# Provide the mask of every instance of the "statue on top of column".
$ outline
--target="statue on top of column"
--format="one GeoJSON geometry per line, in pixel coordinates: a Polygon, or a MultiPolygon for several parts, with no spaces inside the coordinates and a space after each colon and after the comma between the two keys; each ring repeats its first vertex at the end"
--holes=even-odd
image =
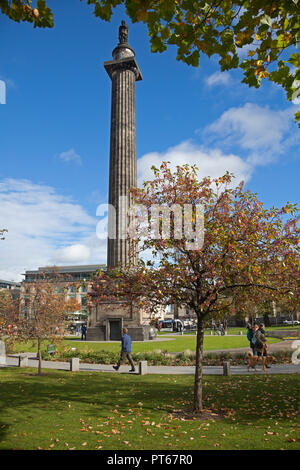
{"type": "Polygon", "coordinates": [[[124,20],[121,21],[121,25],[119,28],[119,43],[122,44],[128,44],[128,27],[125,22],[124,20]]]}

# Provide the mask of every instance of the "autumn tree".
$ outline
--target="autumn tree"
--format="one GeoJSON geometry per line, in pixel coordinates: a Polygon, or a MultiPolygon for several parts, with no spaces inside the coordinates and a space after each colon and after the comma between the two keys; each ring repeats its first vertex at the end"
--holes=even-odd
{"type": "Polygon", "coordinates": [[[53,15],[51,9],[47,5],[45,0],[38,0],[35,2],[36,6],[32,6],[32,1],[28,0],[0,0],[0,11],[14,21],[20,22],[21,21],[33,23],[33,27],[53,27],[53,15]]]}
{"type": "Polygon", "coordinates": [[[19,327],[22,323],[19,315],[19,295],[14,295],[14,292],[11,290],[5,289],[0,292],[0,338],[6,341],[7,346],[12,347],[16,340],[19,327]]]}
{"type": "MultiPolygon", "coordinates": [[[[120,5],[125,5],[127,15],[133,23],[142,22],[147,25],[152,52],[162,52],[171,46],[177,47],[177,60],[182,61],[189,65],[198,66],[201,53],[210,57],[215,54],[219,57],[220,71],[240,68],[244,75],[242,82],[251,87],[259,88],[263,79],[267,79],[283,87],[289,100],[293,100],[300,95],[300,56],[296,48],[300,40],[300,4],[299,0],[193,0],[166,0],[158,2],[151,0],[80,0],[94,5],[94,16],[109,22],[115,8],[120,5]],[[247,55],[241,54],[243,48],[247,50],[247,55]]],[[[37,0],[35,6],[28,0],[0,0],[0,10],[14,21],[27,21],[33,23],[34,27],[53,27],[53,15],[45,0],[37,0]]],[[[298,122],[300,119],[300,110],[295,115],[298,122]]]]}
{"type": "MultiPolygon", "coordinates": [[[[244,189],[243,183],[234,188],[232,175],[228,174],[220,178],[198,180],[196,167],[181,166],[173,173],[166,162],[158,169],[154,169],[154,179],[144,183],[144,187],[130,190],[137,204],[135,223],[136,237],[133,230],[129,232],[142,249],[152,253],[152,260],[142,261],[139,267],[117,270],[113,274],[118,281],[115,288],[115,296],[133,299],[141,306],[171,303],[188,307],[197,314],[197,336],[194,393],[194,412],[200,412],[203,406],[202,389],[202,373],[204,326],[206,321],[213,317],[237,312],[247,314],[246,304],[250,299],[253,304],[263,296],[271,300],[278,299],[288,291],[291,274],[299,278],[299,229],[297,225],[296,206],[289,203],[280,209],[274,208],[266,209],[256,195],[244,189]],[[204,235],[197,228],[198,219],[202,212],[204,219],[204,235]],[[169,235],[165,227],[170,224],[169,235]],[[161,214],[157,225],[157,213],[161,214]],[[203,210],[196,213],[199,206],[203,210]]],[[[107,286],[100,277],[97,286],[99,297],[107,295],[107,286]]],[[[110,296],[114,294],[112,282],[110,296]]]]}
{"type": "Polygon", "coordinates": [[[66,283],[55,273],[40,273],[40,278],[32,282],[23,283],[20,299],[20,304],[17,310],[11,300],[7,297],[5,302],[0,303],[0,315],[3,324],[12,326],[6,330],[9,333],[13,332],[16,340],[21,341],[36,340],[38,351],[38,374],[41,375],[41,366],[42,358],[41,351],[42,341],[47,339],[51,341],[61,339],[61,336],[57,336],[56,332],[64,328],[67,314],[81,309],[81,307],[75,299],[66,300],[64,291],[70,283],[66,283]]]}

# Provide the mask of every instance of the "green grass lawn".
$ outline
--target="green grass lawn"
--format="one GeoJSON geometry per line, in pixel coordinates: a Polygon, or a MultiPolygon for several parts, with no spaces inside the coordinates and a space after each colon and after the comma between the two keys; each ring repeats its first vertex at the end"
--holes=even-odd
{"type": "MultiPolygon", "coordinates": [[[[171,336],[168,338],[161,338],[161,341],[145,342],[132,342],[132,353],[160,350],[165,350],[169,352],[180,352],[188,349],[195,350],[196,344],[196,336],[186,335],[188,336],[171,336]]],[[[100,350],[116,352],[120,352],[120,342],[101,342],[103,343],[81,341],[79,337],[64,339],[57,347],[58,350],[68,347],[69,348],[75,348],[79,351],[100,351],[100,350]]],[[[228,349],[248,347],[250,342],[243,336],[206,336],[204,342],[204,350],[208,351],[222,349],[228,349]]],[[[36,352],[36,345],[31,342],[27,343],[21,343],[16,345],[16,352],[36,352]]],[[[267,340],[271,343],[279,342],[279,340],[275,338],[271,338],[267,340]]],[[[43,347],[45,350],[49,341],[43,343],[43,347]]]]}
{"type": "Polygon", "coordinates": [[[53,371],[45,370],[46,376],[38,377],[35,369],[0,368],[0,401],[1,411],[0,434],[0,449],[26,449],[127,450],[207,450],[300,449],[300,426],[299,407],[300,397],[299,378],[298,374],[271,376],[204,376],[204,407],[215,412],[223,408],[229,416],[219,421],[211,414],[212,419],[185,421],[174,417],[174,411],[190,408],[193,390],[193,377],[159,375],[133,376],[129,374],[53,371]]]}

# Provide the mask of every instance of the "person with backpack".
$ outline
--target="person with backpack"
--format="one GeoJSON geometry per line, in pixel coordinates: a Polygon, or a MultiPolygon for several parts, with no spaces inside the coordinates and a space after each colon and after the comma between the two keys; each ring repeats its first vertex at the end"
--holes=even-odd
{"type": "Polygon", "coordinates": [[[259,325],[255,323],[253,327],[253,335],[251,341],[253,343],[254,347],[255,355],[259,356],[259,357],[264,355],[264,351],[266,350],[266,340],[265,336],[259,329],[259,325]]]}
{"type": "Polygon", "coordinates": [[[252,351],[253,355],[256,355],[254,354],[254,350],[255,348],[254,343],[252,343],[253,331],[253,329],[251,325],[249,323],[247,326],[247,338],[249,342],[249,345],[252,351]]]}
{"type": "Polygon", "coordinates": [[[258,355],[258,350],[260,350],[261,345],[259,341],[257,341],[258,324],[256,323],[254,323],[252,329],[251,346],[253,353],[254,357],[258,355]],[[258,345],[258,349],[257,347],[258,345]]]}

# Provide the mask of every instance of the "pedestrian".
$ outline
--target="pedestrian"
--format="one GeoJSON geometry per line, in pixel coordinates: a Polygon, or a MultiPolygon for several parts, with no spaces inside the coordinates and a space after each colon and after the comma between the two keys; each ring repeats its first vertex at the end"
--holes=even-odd
{"type": "Polygon", "coordinates": [[[259,356],[257,357],[265,356],[264,353],[266,349],[266,339],[264,334],[259,330],[259,326],[258,324],[254,324],[253,331],[254,331],[253,335],[252,340],[251,340],[254,345],[255,354],[253,354],[259,356]]]}
{"type": "Polygon", "coordinates": [[[122,362],[124,362],[126,356],[131,366],[131,368],[129,372],[135,372],[135,368],[131,355],[131,338],[128,334],[128,329],[124,327],[122,331],[123,333],[121,347],[121,351],[120,358],[116,366],[112,367],[117,371],[119,368],[122,362]]]}
{"type": "Polygon", "coordinates": [[[81,328],[81,340],[84,340],[82,339],[86,340],[86,338],[87,328],[85,324],[83,324],[81,328]]]}
{"type": "Polygon", "coordinates": [[[247,328],[248,332],[247,330],[247,338],[249,342],[250,347],[252,351],[253,355],[256,355],[254,354],[254,350],[255,348],[254,343],[252,343],[253,332],[253,328],[252,328],[251,324],[248,323],[247,328]]]}
{"type": "Polygon", "coordinates": [[[257,355],[256,340],[256,335],[259,327],[257,323],[254,323],[252,329],[251,346],[253,353],[254,357],[255,356],[257,355]]]}
{"type": "MultiPolygon", "coordinates": [[[[258,330],[264,338],[265,340],[265,327],[264,323],[261,323],[258,330]]],[[[262,353],[263,356],[266,357],[267,357],[267,348],[266,339],[264,342],[264,347],[262,353]]],[[[271,368],[271,366],[266,363],[266,368],[271,368]]]]}
{"type": "Polygon", "coordinates": [[[264,323],[260,323],[259,327],[259,331],[264,335],[265,335],[265,327],[264,323]]]}

